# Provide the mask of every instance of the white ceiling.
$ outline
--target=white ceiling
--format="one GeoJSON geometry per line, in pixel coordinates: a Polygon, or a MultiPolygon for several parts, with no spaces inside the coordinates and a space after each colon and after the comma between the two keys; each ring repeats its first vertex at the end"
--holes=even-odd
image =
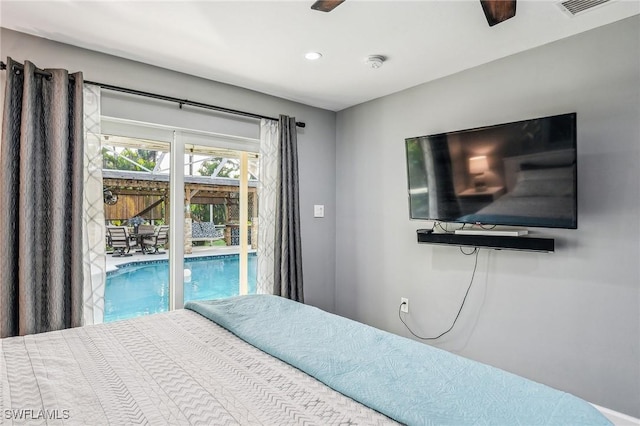
{"type": "Polygon", "coordinates": [[[557,1],[533,0],[518,0],[516,17],[489,28],[478,0],[418,1],[376,1],[348,0],[329,14],[309,9],[314,0],[278,1],[15,1],[0,0],[0,26],[46,38],[250,89],[315,106],[336,111],[597,27],[640,13],[640,0],[616,0],[572,18],[561,11],[557,1]],[[385,55],[388,59],[380,70],[370,68],[364,63],[368,55],[385,55]],[[303,54],[312,50],[322,52],[323,58],[313,62],[304,59],[303,54]]]}

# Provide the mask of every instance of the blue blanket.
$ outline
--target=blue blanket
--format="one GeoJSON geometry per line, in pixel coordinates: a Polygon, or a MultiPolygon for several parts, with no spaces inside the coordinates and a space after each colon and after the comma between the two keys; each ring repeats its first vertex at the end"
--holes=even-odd
{"type": "Polygon", "coordinates": [[[421,343],[373,328],[363,324],[276,296],[252,295],[218,300],[187,303],[185,307],[197,312],[222,326],[252,345],[316,378],[330,387],[402,423],[410,425],[436,424],[441,425],[609,425],[609,421],[587,402],[571,395],[506,372],[421,343]]]}

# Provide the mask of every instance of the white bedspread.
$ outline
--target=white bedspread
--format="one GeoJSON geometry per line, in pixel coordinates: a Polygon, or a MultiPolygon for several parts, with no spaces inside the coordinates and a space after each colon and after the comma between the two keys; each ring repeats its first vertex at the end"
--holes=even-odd
{"type": "Polygon", "coordinates": [[[364,425],[395,424],[392,420],[344,396],[298,370],[258,350],[207,319],[191,311],[181,310],[131,320],[22,337],[0,339],[0,424],[80,424],[84,425],[117,424],[277,425],[364,425]]]}

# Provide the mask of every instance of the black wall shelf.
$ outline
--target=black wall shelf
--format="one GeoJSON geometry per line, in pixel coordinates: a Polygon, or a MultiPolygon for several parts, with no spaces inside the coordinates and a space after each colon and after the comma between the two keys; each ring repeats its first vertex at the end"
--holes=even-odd
{"type": "Polygon", "coordinates": [[[416,231],[418,243],[462,246],[473,247],[482,247],[496,249],[521,250],[543,252],[553,252],[555,247],[555,240],[551,238],[541,238],[525,236],[502,236],[480,235],[471,235],[447,233],[436,233],[429,230],[420,229],[416,231]]]}

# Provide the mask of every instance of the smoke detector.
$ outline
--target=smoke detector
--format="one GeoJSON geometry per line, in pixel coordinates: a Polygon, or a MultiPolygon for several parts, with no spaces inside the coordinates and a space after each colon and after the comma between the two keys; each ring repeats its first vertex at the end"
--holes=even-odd
{"type": "Polygon", "coordinates": [[[381,67],[386,59],[384,56],[378,55],[371,55],[365,61],[367,65],[374,69],[377,69],[381,67]]]}

